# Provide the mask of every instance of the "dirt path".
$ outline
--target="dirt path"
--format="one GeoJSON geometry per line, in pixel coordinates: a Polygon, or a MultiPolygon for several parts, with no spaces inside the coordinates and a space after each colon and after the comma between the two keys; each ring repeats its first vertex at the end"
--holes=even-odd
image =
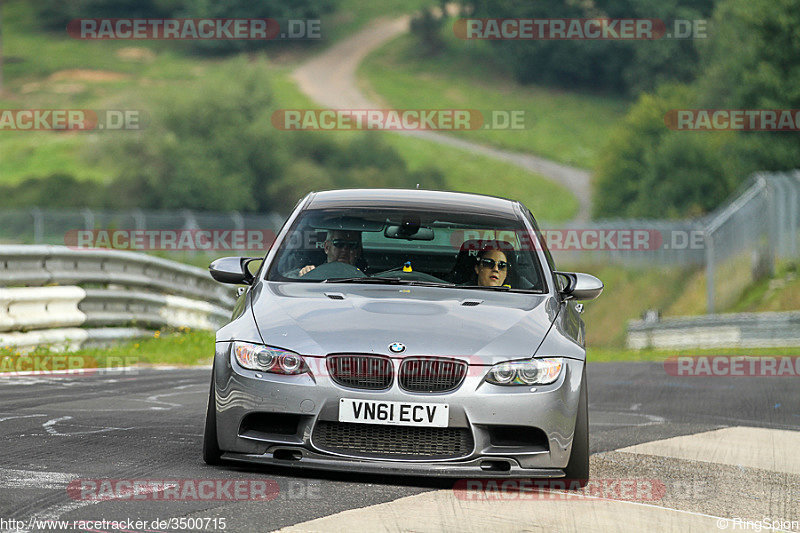
{"type": "MultiPolygon", "coordinates": [[[[359,87],[356,72],[361,61],[372,51],[400,34],[408,31],[410,16],[389,20],[376,20],[364,29],[340,42],[301,65],[292,74],[302,91],[320,105],[331,108],[348,109],[374,109],[383,107],[368,98],[359,87]]],[[[591,198],[590,173],[586,170],[563,165],[550,160],[528,154],[507,151],[432,131],[404,131],[403,134],[462,149],[516,165],[529,171],[534,172],[563,185],[571,191],[579,201],[580,209],[575,221],[589,220],[591,198]]]]}

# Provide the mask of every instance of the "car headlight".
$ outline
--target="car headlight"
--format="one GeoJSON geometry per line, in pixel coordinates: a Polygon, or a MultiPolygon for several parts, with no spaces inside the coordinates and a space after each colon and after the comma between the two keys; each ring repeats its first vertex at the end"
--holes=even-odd
{"type": "Polygon", "coordinates": [[[307,372],[308,368],[302,356],[292,352],[268,346],[241,342],[234,342],[233,349],[236,360],[243,368],[258,371],[289,375],[295,375],[307,372]]]}
{"type": "Polygon", "coordinates": [[[511,361],[498,364],[492,367],[486,377],[487,382],[499,385],[543,385],[553,383],[560,375],[563,365],[563,358],[541,358],[521,361],[511,361]]]}

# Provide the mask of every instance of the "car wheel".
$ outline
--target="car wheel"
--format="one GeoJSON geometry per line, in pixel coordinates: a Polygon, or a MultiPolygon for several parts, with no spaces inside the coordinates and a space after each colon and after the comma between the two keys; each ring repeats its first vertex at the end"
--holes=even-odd
{"type": "Polygon", "coordinates": [[[589,436],[588,413],[588,396],[586,380],[586,368],[585,365],[581,382],[581,389],[575,429],[570,458],[565,470],[565,477],[569,482],[569,487],[583,487],[587,484],[589,477],[589,436]]]}
{"type": "Polygon", "coordinates": [[[209,465],[219,465],[221,462],[221,453],[217,438],[216,409],[214,385],[213,376],[212,378],[205,421],[203,445],[202,453],[204,462],[209,465]]]}

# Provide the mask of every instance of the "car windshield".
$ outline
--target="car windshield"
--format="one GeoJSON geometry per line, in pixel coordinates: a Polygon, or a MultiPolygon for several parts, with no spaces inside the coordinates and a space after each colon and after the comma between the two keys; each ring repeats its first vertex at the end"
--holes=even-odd
{"type": "Polygon", "coordinates": [[[517,292],[543,292],[545,288],[541,266],[529,233],[520,219],[458,212],[439,213],[392,209],[350,209],[309,210],[300,214],[283,240],[267,274],[267,280],[327,283],[359,283],[425,285],[453,288],[468,288],[517,292]]]}

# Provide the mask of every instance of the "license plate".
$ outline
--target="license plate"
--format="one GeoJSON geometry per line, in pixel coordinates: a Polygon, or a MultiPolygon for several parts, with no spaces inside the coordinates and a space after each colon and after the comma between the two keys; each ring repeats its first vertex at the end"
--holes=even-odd
{"type": "Polygon", "coordinates": [[[349,399],[340,399],[339,422],[395,425],[421,426],[436,427],[447,427],[449,420],[449,405],[445,404],[416,403],[349,399]]]}

